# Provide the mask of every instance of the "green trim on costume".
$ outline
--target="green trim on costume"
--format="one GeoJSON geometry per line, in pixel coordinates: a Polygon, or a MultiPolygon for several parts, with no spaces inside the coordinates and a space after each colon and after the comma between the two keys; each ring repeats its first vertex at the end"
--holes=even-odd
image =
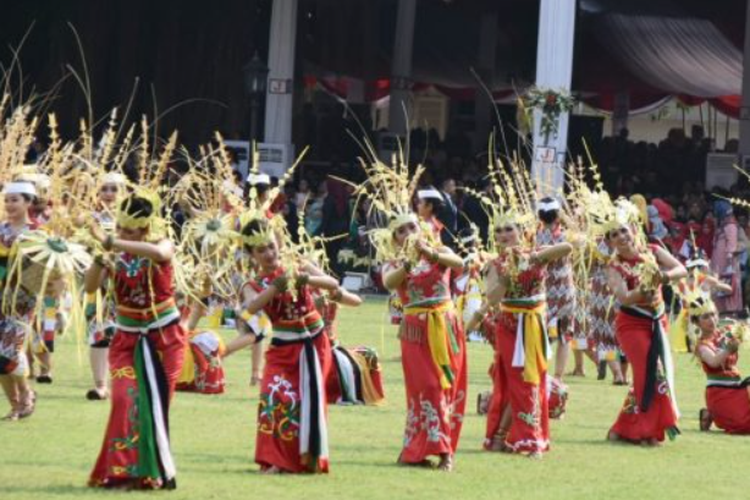
{"type": "Polygon", "coordinates": [[[138,478],[159,478],[161,474],[159,468],[153,422],[152,407],[147,384],[146,370],[143,351],[143,345],[144,339],[138,339],[134,355],[134,366],[136,374],[136,381],[138,388],[138,420],[137,424],[139,429],[138,452],[138,478]]]}

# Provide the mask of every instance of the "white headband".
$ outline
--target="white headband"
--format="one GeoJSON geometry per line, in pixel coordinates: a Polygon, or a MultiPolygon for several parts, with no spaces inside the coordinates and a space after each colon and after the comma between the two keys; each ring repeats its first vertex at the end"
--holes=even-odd
{"type": "Polygon", "coordinates": [[[561,205],[559,201],[555,199],[552,199],[548,201],[542,201],[538,202],[538,211],[546,211],[544,212],[550,211],[561,210],[561,205]]]}
{"type": "Polygon", "coordinates": [[[425,190],[418,190],[417,194],[419,199],[425,200],[426,199],[435,199],[443,201],[444,199],[440,192],[435,189],[427,189],[425,190]]]}
{"type": "Polygon", "coordinates": [[[24,194],[35,197],[38,195],[34,186],[31,182],[22,181],[20,182],[13,182],[6,184],[3,190],[3,195],[16,194],[24,194]]]}
{"type": "Polygon", "coordinates": [[[109,184],[122,185],[126,184],[126,179],[124,175],[120,173],[114,172],[109,172],[103,176],[102,184],[109,184]]]}
{"type": "Polygon", "coordinates": [[[270,185],[270,176],[267,174],[261,174],[249,173],[247,180],[251,185],[256,185],[263,184],[270,185]]]}
{"type": "Polygon", "coordinates": [[[686,264],[686,268],[691,269],[689,268],[700,267],[709,267],[709,263],[706,260],[702,259],[695,259],[693,260],[689,260],[686,264]]]}
{"type": "Polygon", "coordinates": [[[227,179],[222,184],[222,189],[225,194],[232,194],[241,198],[242,196],[242,188],[238,186],[232,181],[227,179]]]}

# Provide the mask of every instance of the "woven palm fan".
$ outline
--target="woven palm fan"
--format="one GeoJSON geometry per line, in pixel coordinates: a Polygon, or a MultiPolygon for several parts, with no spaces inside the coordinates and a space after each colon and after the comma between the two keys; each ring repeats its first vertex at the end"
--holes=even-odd
{"type": "Polygon", "coordinates": [[[85,247],[79,244],[67,242],[59,237],[55,237],[41,231],[33,231],[19,235],[18,251],[22,259],[21,269],[17,271],[22,285],[27,291],[37,294],[43,294],[50,280],[56,278],[61,278],[74,280],[82,275],[91,264],[92,260],[85,247]]]}

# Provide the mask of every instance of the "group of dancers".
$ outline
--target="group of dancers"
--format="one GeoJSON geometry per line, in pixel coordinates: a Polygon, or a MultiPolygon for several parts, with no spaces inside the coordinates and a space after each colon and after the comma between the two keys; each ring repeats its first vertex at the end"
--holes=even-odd
{"type": "MultiPolygon", "coordinates": [[[[51,118],[50,149],[32,166],[22,161],[37,125],[28,108],[19,108],[1,125],[0,152],[4,205],[0,234],[0,275],[3,297],[0,319],[0,379],[11,409],[5,420],[27,419],[34,411],[36,395],[29,382],[29,344],[48,356],[37,358],[49,382],[53,332],[60,329],[62,296],[70,297],[67,331],[88,332],[93,385],[86,398],[111,401],[111,410],[99,456],[89,479],[90,486],[125,488],[173,488],[177,474],[169,436],[170,403],[177,389],[214,394],[224,392],[223,358],[246,347],[253,349],[259,393],[255,459],[264,473],[328,472],[329,468],[328,403],[377,404],[385,398],[377,354],[367,347],[345,348],[337,340],[335,324],[338,307],[358,307],[363,299],[345,289],[328,270],[322,239],[300,233],[293,239],[273,205],[290,172],[273,188],[268,177],[253,168],[245,191],[233,181],[232,166],[220,136],[193,158],[178,149],[175,135],[163,143],[150,144],[148,123],[118,136],[114,118],[99,142],[82,126],[83,138],[64,145],[51,118]],[[198,325],[214,302],[235,308],[238,335],[229,342],[198,325]],[[179,153],[190,168],[178,181],[165,188],[169,165],[179,153]],[[167,214],[178,205],[188,220],[177,229],[167,214]],[[262,373],[257,368],[258,354],[265,353],[262,373]]],[[[398,333],[406,394],[406,420],[398,464],[453,471],[467,403],[467,333],[479,332],[494,349],[484,449],[541,458],[551,445],[549,419],[564,414],[567,389],[562,379],[570,347],[610,366],[616,383],[625,385],[630,370],[632,386],[606,439],[654,446],[679,434],[673,367],[663,287],[680,291],[679,303],[696,334],[693,349],[707,374],[706,409],[701,411],[701,428],[718,427],[732,433],[750,433],[750,395],[736,365],[745,325],[720,321],[711,298],[712,280],[704,266],[685,266],[660,246],[647,242],[639,209],[626,199],[613,200],[583,169],[571,169],[567,193],[543,193],[520,163],[493,161],[488,166],[491,189],[475,195],[490,215],[489,242],[480,242],[477,230],[456,235],[454,252],[430,209],[442,193],[419,184],[423,168],[410,168],[403,160],[387,165],[371,154],[362,161],[368,180],[350,187],[354,200],[367,202],[388,223],[370,232],[384,284],[399,304],[398,333]]]]}

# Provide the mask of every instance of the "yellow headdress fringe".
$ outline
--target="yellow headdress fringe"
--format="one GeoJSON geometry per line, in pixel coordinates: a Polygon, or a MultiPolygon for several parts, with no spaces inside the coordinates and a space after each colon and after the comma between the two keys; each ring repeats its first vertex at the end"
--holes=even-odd
{"type": "Polygon", "coordinates": [[[696,318],[708,313],[712,313],[717,311],[716,307],[709,293],[699,289],[691,292],[687,295],[686,300],[688,313],[692,318],[696,318]]]}

